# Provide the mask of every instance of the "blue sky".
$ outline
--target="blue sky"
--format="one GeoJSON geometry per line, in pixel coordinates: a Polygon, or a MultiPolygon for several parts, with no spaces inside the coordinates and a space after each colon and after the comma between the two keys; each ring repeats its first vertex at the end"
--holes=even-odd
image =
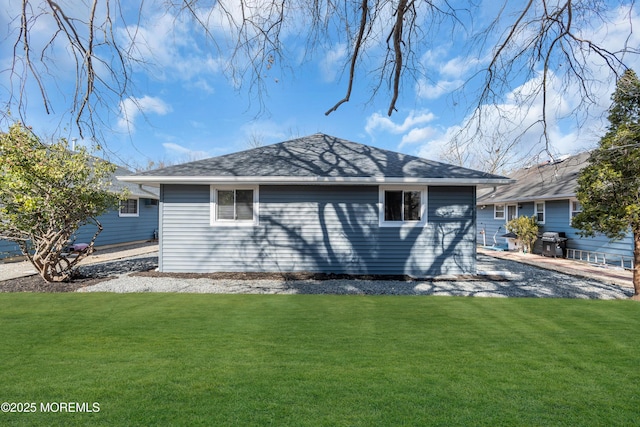
{"type": "MultiPolygon", "coordinates": [[[[133,68],[131,95],[122,101],[112,100],[99,112],[105,123],[105,156],[117,163],[133,167],[145,166],[149,161],[181,162],[224,154],[248,148],[252,138],[268,144],[319,132],[383,148],[440,160],[447,151],[447,142],[466,121],[478,86],[470,85],[463,94],[451,92],[487,63],[489,51],[461,49],[466,38],[463,32],[450,33],[445,25],[429,45],[420,47],[418,60],[431,70],[430,77],[404,81],[397,111],[390,118],[386,114],[390,97],[385,87],[372,99],[370,90],[376,77],[361,67],[350,101],[328,116],[323,114],[346,94],[345,45],[336,38],[329,49],[317,46],[314,55],[303,59],[304,45],[295,37],[305,28],[293,28],[284,34],[289,46],[284,63],[277,61],[265,74],[266,89],[262,104],[248,87],[248,81],[232,80],[222,72],[229,60],[223,49],[216,51],[189,24],[180,21],[152,2],[146,2],[143,17],[137,25],[115,28],[122,34],[135,31],[138,38],[137,55],[149,65],[133,68]]],[[[593,79],[599,102],[591,112],[592,118],[578,126],[568,113],[578,102],[577,91],[563,90],[552,94],[550,101],[559,118],[551,120],[550,134],[553,151],[558,154],[570,154],[595,146],[605,123],[598,119],[609,105],[614,85],[594,59],[593,79]]],[[[25,90],[29,100],[27,111],[29,122],[39,134],[79,138],[64,111],[74,84],[73,65],[65,54],[64,46],[59,46],[46,82],[55,112],[47,116],[33,81],[25,90]]],[[[596,21],[585,36],[614,51],[622,47],[631,22],[640,29],[638,11],[634,10],[631,17],[612,8],[610,13],[616,23],[605,28],[596,21]]],[[[518,108],[515,90],[502,97],[501,108],[524,121],[516,130],[489,120],[487,134],[498,129],[502,138],[512,138],[541,115],[539,100],[527,113],[518,108]]],[[[16,21],[10,21],[21,5],[18,0],[10,0],[0,7],[0,27],[10,31],[3,38],[0,60],[5,70],[11,55],[16,21]]],[[[540,128],[533,128],[526,132],[520,150],[530,156],[540,153],[544,147],[539,143],[540,128]]],[[[53,24],[42,18],[35,28],[35,42],[43,43],[53,24]]],[[[477,26],[493,15],[497,2],[488,0],[475,18],[477,26]]],[[[85,6],[73,2],[62,2],[81,17],[85,6]]],[[[535,79],[518,85],[519,94],[539,84],[535,79]]],[[[9,85],[7,72],[0,74],[3,92],[9,85]]],[[[640,40],[635,33],[629,41],[631,46],[640,46],[640,40]]],[[[629,58],[629,65],[639,70],[638,58],[629,58]]],[[[374,64],[375,58],[364,58],[374,64]]]]}

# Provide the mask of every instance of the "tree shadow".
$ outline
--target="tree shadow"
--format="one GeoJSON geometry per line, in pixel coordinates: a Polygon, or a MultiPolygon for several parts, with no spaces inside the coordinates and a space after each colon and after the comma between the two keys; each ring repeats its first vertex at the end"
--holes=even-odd
{"type": "MultiPolygon", "coordinates": [[[[316,135],[175,167],[176,173],[223,177],[268,177],[277,182],[301,178],[295,185],[260,185],[259,225],[252,228],[230,227],[215,227],[193,245],[210,247],[208,251],[201,254],[204,262],[214,257],[234,258],[238,267],[250,271],[301,271],[306,270],[355,274],[407,274],[418,277],[471,273],[475,268],[475,186],[430,186],[427,192],[427,224],[384,227],[379,223],[379,182],[387,184],[395,178],[404,183],[406,179],[474,179],[497,178],[489,174],[351,142],[322,134],[316,135]],[[358,181],[358,185],[348,185],[350,179],[358,181]],[[313,185],[304,185],[304,180],[313,180],[313,185]]],[[[415,187],[427,187],[424,183],[415,187]]]]}

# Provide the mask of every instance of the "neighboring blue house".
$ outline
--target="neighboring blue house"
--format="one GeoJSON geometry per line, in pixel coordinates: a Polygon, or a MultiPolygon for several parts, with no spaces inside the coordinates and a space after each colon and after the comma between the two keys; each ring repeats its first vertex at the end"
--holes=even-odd
{"type": "Polygon", "coordinates": [[[571,218],[582,209],[576,198],[577,178],[581,169],[587,165],[589,156],[588,152],[519,170],[510,177],[516,180],[513,184],[479,191],[477,200],[478,210],[478,240],[481,245],[485,241],[488,247],[494,245],[494,235],[499,245],[504,245],[505,239],[502,235],[506,234],[505,225],[507,221],[519,216],[536,216],[542,232],[563,232],[568,239],[566,243],[568,257],[587,261],[620,265],[630,268],[633,254],[633,243],[631,235],[621,240],[612,241],[603,235],[592,238],[579,236],[578,230],[571,227],[571,218]]]}
{"type": "Polygon", "coordinates": [[[286,142],[120,178],[125,182],[160,186],[160,208],[159,269],[163,272],[313,272],[345,274],[407,275],[417,277],[476,273],[476,187],[495,186],[511,182],[507,178],[423,159],[347,141],[323,134],[317,134],[286,142]]]}
{"type": "MultiPolygon", "coordinates": [[[[158,189],[153,187],[121,182],[113,178],[113,191],[120,192],[124,187],[129,190],[129,199],[120,203],[119,209],[110,211],[98,217],[98,221],[102,224],[103,228],[95,243],[96,247],[119,244],[134,243],[152,240],[157,235],[158,227],[158,189]]],[[[12,242],[0,239],[0,259],[22,255],[18,245],[12,242]]],[[[76,234],[76,243],[89,242],[95,233],[96,229],[93,223],[80,228],[76,234]]],[[[118,166],[114,176],[131,175],[131,171],[118,166]]]]}

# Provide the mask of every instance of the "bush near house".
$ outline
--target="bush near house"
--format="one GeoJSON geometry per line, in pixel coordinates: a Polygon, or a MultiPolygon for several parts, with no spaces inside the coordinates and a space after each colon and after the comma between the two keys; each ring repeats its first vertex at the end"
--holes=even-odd
{"type": "Polygon", "coordinates": [[[17,243],[23,253],[46,282],[58,282],[70,279],[77,265],[84,257],[92,252],[95,240],[103,228],[96,218],[110,208],[117,206],[119,196],[109,191],[111,184],[108,180],[115,170],[115,166],[103,160],[90,156],[84,147],[71,152],[65,139],[46,145],[31,130],[17,122],[6,132],[0,132],[0,222],[0,238],[17,243]],[[69,247],[74,243],[72,237],[79,227],[85,224],[94,224],[96,228],[93,238],[73,257],[69,257],[69,247]]]}
{"type": "Polygon", "coordinates": [[[531,253],[533,245],[538,236],[539,228],[537,220],[534,216],[529,217],[525,216],[521,216],[513,219],[506,223],[506,228],[507,230],[517,235],[517,239],[521,244],[521,246],[525,252],[531,253]]]}

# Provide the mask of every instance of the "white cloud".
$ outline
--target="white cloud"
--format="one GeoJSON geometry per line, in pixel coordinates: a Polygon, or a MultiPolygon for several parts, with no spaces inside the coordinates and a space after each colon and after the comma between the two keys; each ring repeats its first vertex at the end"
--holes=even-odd
{"type": "MultiPolygon", "coordinates": [[[[538,75],[506,94],[501,103],[482,106],[478,113],[482,116],[481,122],[477,116],[469,115],[462,122],[451,124],[448,128],[436,133],[419,147],[419,155],[437,160],[452,161],[451,154],[456,154],[467,162],[465,166],[483,168],[480,152],[507,146],[512,143],[516,144],[512,150],[511,166],[516,166],[518,161],[530,160],[538,154],[546,156],[545,149],[544,130],[540,122],[543,117],[543,101],[541,91],[541,76],[538,75]],[[460,151],[456,153],[455,146],[451,141],[456,141],[460,151]]],[[[549,138],[549,150],[555,155],[572,154],[593,148],[605,131],[606,124],[603,119],[611,102],[610,96],[615,89],[615,81],[609,68],[597,54],[584,52],[589,68],[584,76],[592,97],[586,98],[578,81],[567,80],[566,73],[571,71],[562,66],[548,75],[547,108],[547,134],[549,138]],[[585,101],[594,102],[589,107],[588,113],[579,107],[586,107],[585,101]]],[[[611,11],[612,21],[607,24],[594,21],[590,31],[584,31],[583,38],[592,41],[611,52],[617,52],[627,46],[633,49],[640,44],[640,34],[630,29],[640,26],[640,12],[636,9],[630,12],[628,6],[611,11]]],[[[455,57],[439,68],[442,75],[460,75],[470,63],[455,57]]],[[[640,55],[627,55],[625,59],[626,65],[632,68],[640,68],[640,55]]],[[[418,95],[424,95],[426,90],[437,90],[435,85],[416,85],[418,95]]],[[[434,62],[437,58],[433,55],[424,59],[434,62]]]]}
{"type": "Polygon", "coordinates": [[[340,67],[342,66],[347,55],[347,48],[346,44],[342,43],[336,46],[331,50],[329,50],[319,64],[322,75],[325,82],[332,82],[336,80],[336,76],[340,67]]]}
{"type": "Polygon", "coordinates": [[[375,140],[375,134],[384,133],[388,133],[402,136],[398,145],[398,150],[408,145],[413,145],[423,143],[430,138],[432,138],[439,132],[436,128],[424,125],[432,122],[435,118],[434,114],[430,112],[422,110],[419,111],[411,110],[401,123],[396,123],[390,118],[379,113],[375,113],[368,117],[365,127],[365,131],[375,140]]]}
{"type": "Polygon", "coordinates": [[[433,113],[425,111],[416,111],[412,110],[401,124],[396,123],[390,118],[379,113],[373,113],[367,120],[365,127],[366,132],[371,135],[377,130],[396,134],[406,133],[417,126],[431,122],[435,119],[435,115],[433,113]]]}
{"type": "Polygon", "coordinates": [[[117,125],[120,130],[132,132],[135,131],[135,122],[140,113],[144,115],[151,113],[161,115],[165,115],[171,111],[171,107],[163,101],[156,97],[145,96],[141,98],[131,97],[120,102],[120,117],[117,125]]]}
{"type": "Polygon", "coordinates": [[[574,106],[578,92],[570,91],[560,92],[557,79],[550,75],[551,86],[556,89],[547,99],[547,107],[557,113],[547,115],[547,133],[549,140],[548,148],[544,138],[542,97],[539,93],[541,76],[536,78],[515,89],[512,93],[507,95],[504,103],[483,106],[470,115],[461,123],[452,125],[442,132],[434,134],[431,139],[426,138],[418,150],[418,155],[436,160],[450,162],[477,169],[487,170],[495,167],[497,173],[516,167],[538,155],[546,156],[545,151],[547,147],[554,155],[563,154],[573,154],[591,148],[595,143],[599,122],[592,120],[589,127],[576,127],[573,118],[563,118],[574,106]],[[524,103],[522,99],[529,99],[530,104],[524,103]],[[500,162],[496,166],[493,161],[500,162]]]}
{"type": "Polygon", "coordinates": [[[168,153],[171,158],[176,158],[180,161],[192,161],[204,159],[210,157],[209,153],[205,151],[199,150],[193,150],[176,143],[171,142],[167,142],[162,144],[164,148],[168,153]]]}
{"type": "Polygon", "coordinates": [[[459,78],[465,75],[469,71],[474,69],[483,61],[479,58],[473,57],[457,57],[448,61],[441,66],[439,71],[443,76],[455,78],[459,78]]]}
{"type": "Polygon", "coordinates": [[[435,128],[431,127],[423,127],[419,128],[415,128],[410,130],[407,134],[403,136],[400,144],[400,148],[406,145],[411,144],[422,143],[435,136],[438,132],[435,128]]]}
{"type": "Polygon", "coordinates": [[[416,94],[419,98],[426,99],[436,99],[461,87],[465,82],[461,80],[443,80],[439,81],[434,84],[430,84],[426,79],[420,79],[416,84],[416,94]]]}
{"type": "MultiPolygon", "coordinates": [[[[199,78],[204,75],[212,75],[221,72],[225,65],[225,60],[218,56],[213,56],[210,49],[200,50],[200,44],[201,40],[193,25],[168,13],[152,14],[140,25],[132,25],[120,30],[119,35],[122,43],[140,63],[154,66],[150,72],[154,78],[166,79],[170,78],[186,81],[199,78]]],[[[202,80],[198,83],[202,86],[202,80]]]]}

